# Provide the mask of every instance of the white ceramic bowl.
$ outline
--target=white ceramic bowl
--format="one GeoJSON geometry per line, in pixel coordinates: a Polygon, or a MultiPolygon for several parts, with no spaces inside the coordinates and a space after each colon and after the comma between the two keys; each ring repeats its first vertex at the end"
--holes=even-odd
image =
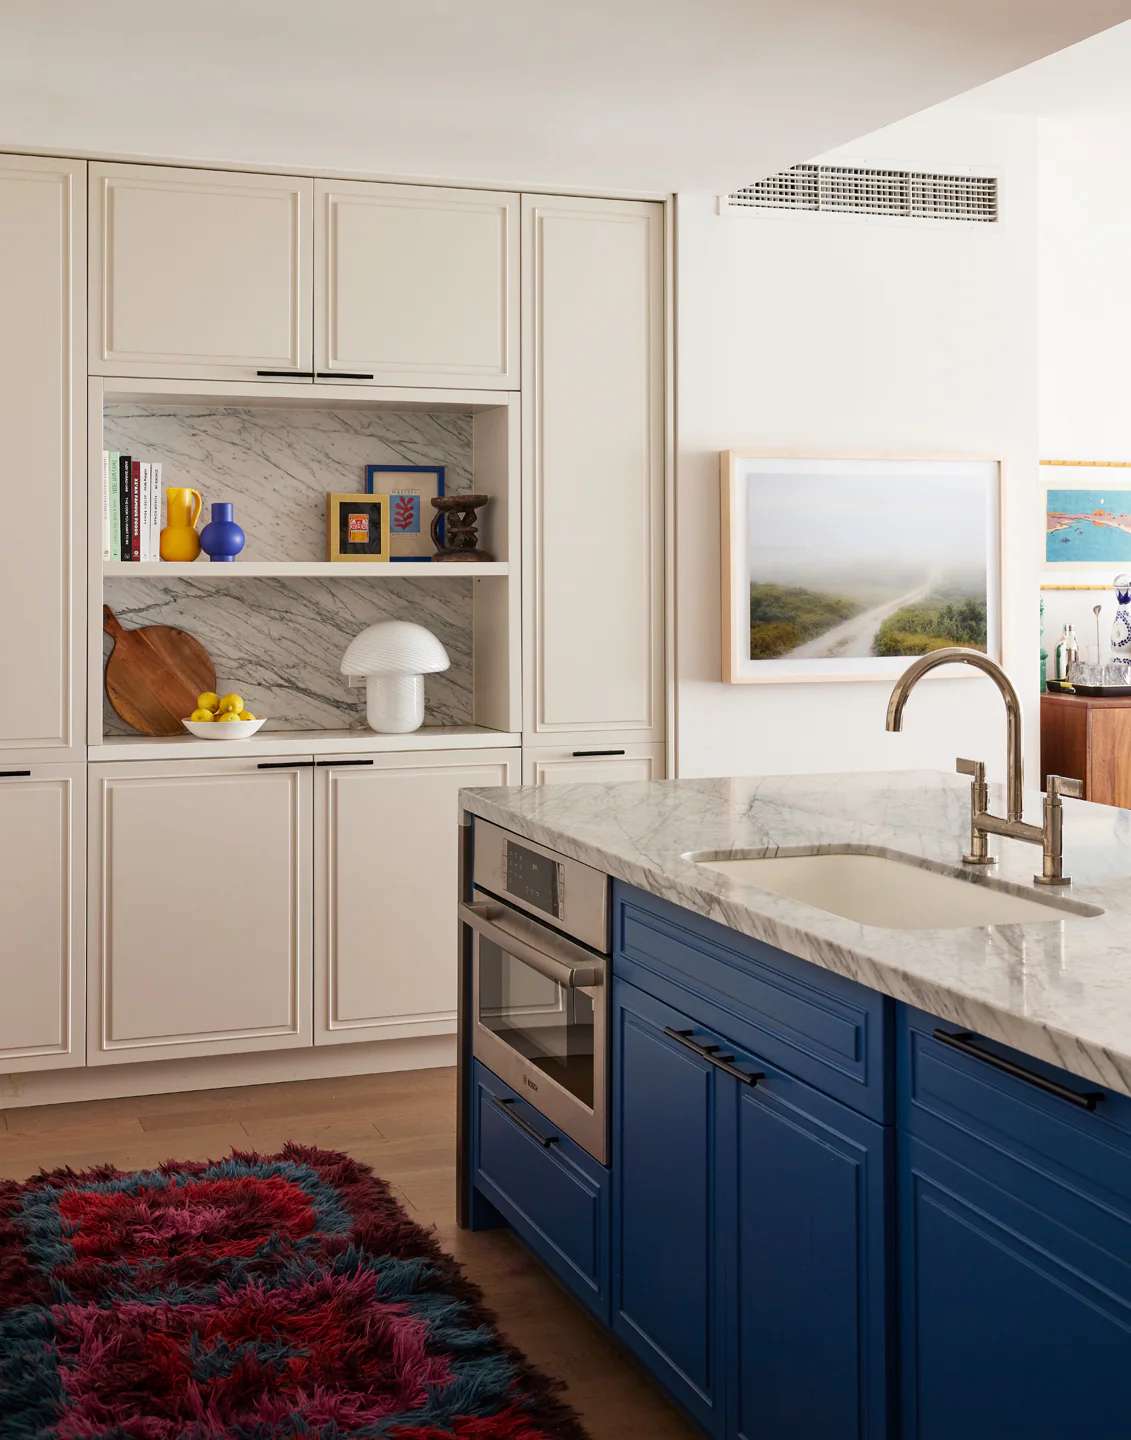
{"type": "Polygon", "coordinates": [[[208,740],[231,741],[251,738],[263,725],[266,718],[259,718],[248,721],[194,721],[187,719],[182,720],[182,724],[189,733],[196,737],[208,740]]]}

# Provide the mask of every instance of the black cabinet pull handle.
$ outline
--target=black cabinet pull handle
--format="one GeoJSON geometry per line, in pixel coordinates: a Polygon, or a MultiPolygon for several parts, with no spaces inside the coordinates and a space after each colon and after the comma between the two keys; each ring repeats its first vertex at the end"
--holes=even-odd
{"type": "Polygon", "coordinates": [[[315,762],[311,760],[294,760],[290,761],[266,762],[258,762],[256,768],[260,770],[291,769],[300,768],[313,768],[315,762]]]}
{"type": "Polygon", "coordinates": [[[0,771],[0,778],[29,778],[32,773],[30,769],[18,769],[10,770],[0,771]]]}
{"type": "Polygon", "coordinates": [[[265,378],[314,379],[315,375],[313,371],[308,372],[287,370],[261,369],[256,371],[257,377],[265,378]]]}
{"type": "Polygon", "coordinates": [[[557,1142],[559,1137],[553,1134],[545,1135],[541,1133],[512,1108],[518,1102],[509,1098],[501,1098],[492,1096],[492,1100],[495,1106],[518,1128],[546,1149],[557,1142]]]}
{"type": "Polygon", "coordinates": [[[331,767],[335,768],[372,766],[376,762],[371,758],[363,758],[361,759],[321,760],[314,762],[317,768],[331,767]]]}
{"type": "Polygon", "coordinates": [[[371,373],[361,372],[315,372],[315,379],[360,380],[372,380],[376,377],[371,373]]]}
{"type": "Polygon", "coordinates": [[[753,1087],[766,1078],[763,1072],[741,1070],[733,1062],[735,1058],[733,1054],[719,1054],[721,1047],[716,1044],[703,1044],[692,1040],[693,1031],[664,1027],[664,1034],[709,1063],[741,1082],[753,1087]]]}
{"type": "Polygon", "coordinates": [[[576,758],[591,757],[622,756],[626,755],[626,751],[623,747],[619,749],[602,749],[574,750],[571,755],[576,758]]]}
{"type": "Polygon", "coordinates": [[[1082,1092],[1071,1089],[1003,1058],[983,1050],[973,1042],[975,1038],[972,1032],[948,1032],[937,1027],[933,1033],[933,1038],[944,1045],[1068,1103],[1091,1112],[1104,1097],[1103,1092],[1082,1092]]]}

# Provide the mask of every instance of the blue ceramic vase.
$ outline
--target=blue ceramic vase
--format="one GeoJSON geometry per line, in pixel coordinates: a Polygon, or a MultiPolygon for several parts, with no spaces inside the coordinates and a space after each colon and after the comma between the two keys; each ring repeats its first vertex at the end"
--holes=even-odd
{"type": "Polygon", "coordinates": [[[233,518],[233,505],[229,502],[218,502],[211,505],[211,520],[201,533],[200,546],[213,562],[234,560],[245,546],[245,534],[233,518]]]}

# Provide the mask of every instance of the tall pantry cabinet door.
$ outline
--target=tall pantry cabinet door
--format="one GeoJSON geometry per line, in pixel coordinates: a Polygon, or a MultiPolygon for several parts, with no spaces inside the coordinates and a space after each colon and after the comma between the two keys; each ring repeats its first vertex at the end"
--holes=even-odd
{"type": "Polygon", "coordinates": [[[312,180],[308,178],[166,167],[94,163],[91,167],[90,287],[90,370],[91,374],[230,380],[312,378],[312,180]],[[264,370],[285,374],[262,377],[264,370]]]}
{"type": "Polygon", "coordinates": [[[3,435],[3,466],[0,475],[0,611],[5,617],[3,682],[0,686],[0,768],[13,760],[60,761],[84,759],[82,680],[84,621],[86,488],[85,284],[86,168],[84,162],[0,155],[0,315],[4,332],[0,351],[0,429],[3,435]]]}
{"type": "Polygon", "coordinates": [[[352,763],[319,762],[316,773],[315,848],[315,1044],[325,1044],[455,1033],[457,1004],[455,895],[457,891],[459,789],[519,783],[519,751],[389,754],[351,758],[352,763]]]}
{"type": "Polygon", "coordinates": [[[526,693],[523,740],[549,745],[587,732],[657,742],[664,739],[663,533],[664,529],[664,216],[659,203],[523,196],[523,442],[526,693]]]}
{"type": "Polygon", "coordinates": [[[24,774],[0,771],[0,1073],[82,1066],[85,1058],[85,773],[82,765],[37,765],[24,774]]]}
{"type": "Polygon", "coordinates": [[[315,184],[315,292],[316,368],[320,378],[369,380],[385,385],[507,389],[519,388],[519,196],[507,193],[374,183],[317,180],[315,184]]]}
{"type": "Polygon", "coordinates": [[[311,847],[312,759],[226,759],[90,765],[89,961],[89,1064],[105,1064],[291,1048],[311,1044],[311,847]]]}

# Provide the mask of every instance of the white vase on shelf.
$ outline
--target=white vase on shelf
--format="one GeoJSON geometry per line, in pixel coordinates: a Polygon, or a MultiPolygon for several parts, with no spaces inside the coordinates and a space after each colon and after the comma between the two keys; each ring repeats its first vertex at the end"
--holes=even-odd
{"type": "Polygon", "coordinates": [[[405,621],[382,621],[368,627],[352,640],[341,660],[341,673],[348,676],[360,676],[366,679],[368,725],[377,733],[396,734],[410,733],[420,728],[424,718],[424,674],[446,671],[450,666],[450,659],[439,639],[424,626],[405,621]]]}

